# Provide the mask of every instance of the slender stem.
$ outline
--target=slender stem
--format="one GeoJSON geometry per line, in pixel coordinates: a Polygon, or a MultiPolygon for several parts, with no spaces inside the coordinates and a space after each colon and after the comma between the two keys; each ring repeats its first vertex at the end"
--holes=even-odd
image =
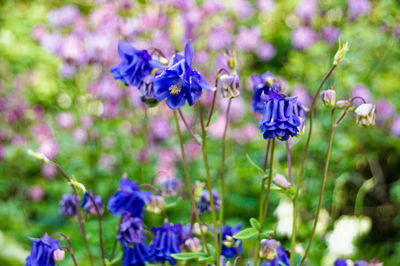
{"type": "Polygon", "coordinates": [[[364,102],[362,103],[366,103],[366,102],[362,97],[358,96],[354,97],[349,101],[349,104],[343,112],[342,114],[336,122],[335,124],[336,126],[340,123],[347,113],[355,99],[360,99],[364,102]]]}
{"type": "Polygon", "coordinates": [[[303,265],[310,250],[311,246],[314,236],[318,222],[320,212],[324,193],[325,185],[327,177],[329,162],[331,149],[333,141],[333,135],[335,127],[334,113],[335,109],[333,107],[331,114],[331,126],[327,151],[325,161],[323,176],[320,193],[318,206],[314,223],[312,231],[309,242],[304,255],[301,261],[300,266],[302,266],[303,265]]]}
{"type": "MultiPolygon", "coordinates": [[[[213,95],[213,98],[211,107],[208,117],[206,125],[206,127],[207,129],[210,124],[214,109],[216,100],[217,90],[216,90],[213,95]]],[[[216,81],[216,86],[218,82],[218,78],[216,81]]]]}
{"type": "Polygon", "coordinates": [[[207,185],[209,193],[211,208],[212,217],[214,230],[214,238],[216,253],[216,262],[217,266],[220,266],[220,248],[218,243],[218,239],[217,222],[214,201],[212,192],[212,188],[210,172],[208,161],[207,152],[207,145],[206,140],[207,142],[206,130],[205,125],[203,120],[203,116],[201,110],[200,102],[198,102],[199,115],[200,119],[201,126],[202,132],[202,150],[207,180],[207,185]]]}
{"type": "MultiPolygon", "coordinates": [[[[260,218],[260,227],[258,235],[258,237],[256,245],[256,251],[254,263],[254,266],[258,265],[259,254],[260,248],[261,236],[265,221],[268,209],[269,199],[271,187],[272,180],[272,176],[273,162],[274,156],[275,138],[274,138],[268,142],[272,143],[267,146],[271,145],[271,153],[269,166],[268,183],[267,188],[267,192],[265,200],[263,194],[260,198],[262,197],[262,202],[260,202],[264,208],[263,210],[260,209],[262,214],[260,218]]],[[[265,187],[265,179],[263,176],[263,179],[262,186],[265,187]]],[[[264,173],[265,173],[266,167],[266,163],[264,163],[264,167],[265,167],[264,173]]],[[[262,188],[262,192],[264,192],[265,188],[262,188]]],[[[267,150],[267,154],[266,158],[268,156],[268,152],[267,150]]]]}
{"type": "Polygon", "coordinates": [[[178,112],[181,118],[184,123],[185,126],[189,133],[192,137],[195,142],[199,145],[201,145],[201,144],[197,139],[194,134],[187,122],[180,108],[179,107],[178,112]]]}
{"type": "Polygon", "coordinates": [[[82,238],[83,238],[85,246],[90,262],[91,265],[93,266],[93,259],[90,251],[88,242],[86,236],[85,229],[82,220],[79,203],[78,201],[76,188],[72,185],[71,181],[73,181],[71,179],[60,166],[53,162],[52,163],[56,168],[59,173],[66,179],[71,186],[73,193],[75,207],[77,211],[77,218],[78,224],[82,238]]]}
{"type": "Polygon", "coordinates": [[[297,212],[297,200],[299,193],[303,177],[304,177],[304,168],[307,157],[309,145],[311,139],[313,123],[313,115],[315,107],[316,101],[323,85],[332,73],[337,66],[333,64],[321,82],[313,98],[309,113],[309,129],[305,146],[300,164],[300,168],[298,178],[295,194],[292,200],[293,204],[293,222],[292,227],[294,230],[292,231],[291,248],[291,259],[290,266],[293,266],[294,260],[294,248],[296,241],[296,234],[297,212]]]}
{"type": "MultiPolygon", "coordinates": [[[[224,178],[225,168],[225,164],[226,144],[226,138],[229,120],[229,114],[231,106],[232,99],[228,99],[228,105],[226,111],[226,117],[224,131],[222,141],[222,148],[221,175],[221,197],[220,218],[220,232],[222,232],[223,222],[224,216],[224,208],[225,188],[225,182],[224,178]]],[[[222,242],[222,233],[220,235],[220,242],[222,242]]]]}
{"type": "Polygon", "coordinates": [[[288,172],[289,179],[290,181],[290,185],[293,186],[293,180],[292,171],[291,154],[291,138],[290,138],[284,143],[286,143],[287,155],[288,172]]]}
{"type": "Polygon", "coordinates": [[[102,259],[103,264],[104,266],[106,265],[105,258],[103,242],[102,231],[101,215],[100,210],[93,197],[94,196],[90,194],[92,193],[88,193],[89,198],[91,201],[95,209],[98,222],[98,226],[99,242],[102,259]]]}
{"type": "Polygon", "coordinates": [[[67,249],[70,254],[75,266],[77,266],[78,265],[74,255],[72,245],[70,241],[69,237],[68,237],[62,233],[61,232],[57,232],[52,235],[52,239],[55,236],[60,236],[66,240],[68,247],[68,249],[67,249]]]}
{"type": "MultiPolygon", "coordinates": [[[[117,235],[115,238],[113,247],[111,255],[109,259],[109,260],[111,263],[114,257],[118,241],[117,240],[117,235]]],[[[118,226],[117,233],[118,234],[121,225],[123,220],[123,217],[121,216],[118,226]]]]}
{"type": "Polygon", "coordinates": [[[197,207],[195,201],[194,194],[192,188],[189,172],[187,163],[185,155],[182,137],[181,132],[179,126],[178,117],[175,110],[173,112],[175,117],[177,133],[179,138],[181,152],[183,165],[184,167],[185,175],[187,186],[188,191],[190,194],[191,201],[193,210],[194,210],[195,215],[197,222],[198,222],[202,240],[206,250],[207,254],[210,256],[211,254],[208,248],[206,239],[202,228],[201,221],[199,216],[197,207]]]}

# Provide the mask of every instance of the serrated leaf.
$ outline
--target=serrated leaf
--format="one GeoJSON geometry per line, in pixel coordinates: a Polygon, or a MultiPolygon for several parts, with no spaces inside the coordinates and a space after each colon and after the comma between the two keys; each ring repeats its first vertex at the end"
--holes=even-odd
{"type": "Polygon", "coordinates": [[[188,260],[203,257],[207,257],[207,254],[205,253],[178,253],[170,255],[177,260],[188,260]]]}
{"type": "Polygon", "coordinates": [[[248,239],[254,236],[258,233],[258,230],[254,228],[246,228],[235,235],[233,236],[234,238],[243,240],[244,239],[248,239]]]}
{"type": "MultiPolygon", "coordinates": [[[[260,167],[252,160],[248,154],[246,154],[246,157],[250,164],[256,168],[260,173],[264,175],[264,172],[261,167],[260,167]]],[[[265,179],[265,176],[264,177],[265,179]]]]}
{"type": "Polygon", "coordinates": [[[258,230],[260,229],[260,225],[257,219],[255,218],[250,218],[250,220],[249,220],[252,227],[258,230]]]}

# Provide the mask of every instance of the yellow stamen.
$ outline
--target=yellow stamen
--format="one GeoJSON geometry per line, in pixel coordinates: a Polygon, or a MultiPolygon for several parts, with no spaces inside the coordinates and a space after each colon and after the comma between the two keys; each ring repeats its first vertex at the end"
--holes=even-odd
{"type": "Polygon", "coordinates": [[[173,85],[169,87],[170,94],[175,95],[179,94],[181,90],[177,85],[173,85]]]}

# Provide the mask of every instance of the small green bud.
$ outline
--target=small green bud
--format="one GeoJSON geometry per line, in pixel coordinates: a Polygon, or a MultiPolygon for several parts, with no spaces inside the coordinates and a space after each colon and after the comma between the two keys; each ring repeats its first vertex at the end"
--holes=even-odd
{"type": "Polygon", "coordinates": [[[31,150],[28,150],[28,154],[35,158],[36,159],[40,161],[45,163],[49,163],[51,162],[44,154],[35,152],[31,150]]]}
{"type": "Polygon", "coordinates": [[[73,178],[72,178],[70,182],[71,186],[72,185],[78,190],[84,193],[86,193],[86,189],[84,185],[78,182],[73,178]]]}
{"type": "Polygon", "coordinates": [[[346,53],[349,49],[349,45],[347,41],[343,46],[339,43],[339,48],[334,58],[334,60],[333,64],[336,65],[343,59],[346,53]]]}

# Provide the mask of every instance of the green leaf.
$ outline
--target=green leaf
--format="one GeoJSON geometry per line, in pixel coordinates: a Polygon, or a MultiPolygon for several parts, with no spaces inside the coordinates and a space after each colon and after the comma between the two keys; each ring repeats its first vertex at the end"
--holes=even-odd
{"type": "Polygon", "coordinates": [[[290,198],[294,195],[295,192],[293,187],[289,187],[288,190],[286,190],[282,188],[271,188],[271,191],[284,195],[290,198]]]}
{"type": "MultiPolygon", "coordinates": [[[[261,167],[260,167],[252,160],[248,154],[246,154],[247,159],[250,163],[252,165],[263,175],[264,175],[264,172],[261,167]]],[[[264,177],[265,179],[265,176],[264,177]]]]}
{"type": "Polygon", "coordinates": [[[205,253],[178,253],[170,255],[177,260],[188,260],[198,258],[207,257],[207,254],[205,253]]]}
{"type": "Polygon", "coordinates": [[[254,236],[258,233],[258,230],[254,228],[248,228],[241,231],[235,235],[233,237],[237,239],[248,239],[254,236]]]}
{"type": "Polygon", "coordinates": [[[208,256],[210,257],[200,257],[198,260],[198,261],[203,262],[203,261],[210,262],[210,263],[216,260],[215,259],[213,256],[208,256]]]}
{"type": "Polygon", "coordinates": [[[218,111],[214,111],[213,115],[212,116],[210,121],[210,125],[212,125],[215,121],[216,123],[216,121],[218,117],[218,111]]]}
{"type": "Polygon", "coordinates": [[[210,252],[213,257],[216,257],[216,251],[214,247],[213,245],[212,247],[212,245],[208,243],[207,246],[210,252]]]}
{"type": "Polygon", "coordinates": [[[263,232],[262,232],[261,236],[267,238],[269,238],[272,233],[273,235],[274,231],[272,230],[267,230],[263,232]]]}
{"type": "Polygon", "coordinates": [[[255,218],[250,218],[250,223],[252,227],[258,230],[260,229],[260,225],[257,219],[255,218]]]}

